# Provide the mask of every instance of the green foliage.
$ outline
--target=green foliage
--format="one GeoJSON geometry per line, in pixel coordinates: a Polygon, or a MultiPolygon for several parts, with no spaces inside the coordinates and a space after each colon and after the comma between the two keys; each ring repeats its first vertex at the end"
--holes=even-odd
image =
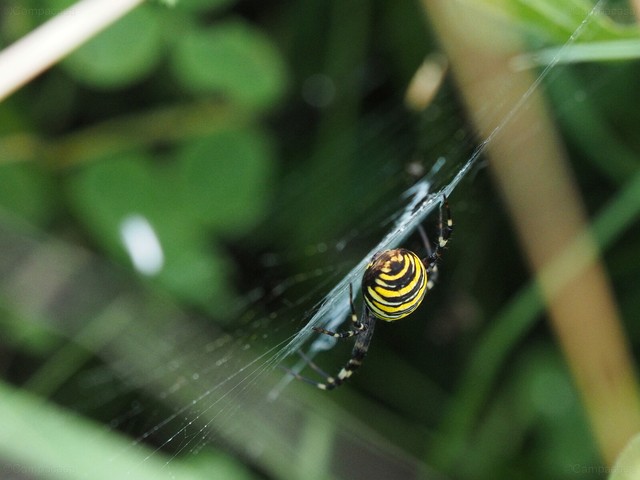
{"type": "Polygon", "coordinates": [[[132,84],[148,76],[158,65],[162,55],[164,30],[162,24],[162,16],[154,9],[148,6],[142,6],[129,14],[109,28],[92,39],[68,57],[62,64],[72,76],[80,82],[96,88],[115,89],[132,84]]]}
{"type": "MultiPolygon", "coordinates": [[[[149,149],[154,147],[153,139],[135,153],[118,147],[113,135],[95,143],[96,136],[80,136],[62,149],[72,152],[73,162],[82,164],[76,171],[63,173],[71,209],[92,235],[96,243],[122,262],[128,263],[128,252],[122,236],[123,223],[137,215],[147,219],[158,238],[164,257],[163,269],[155,277],[166,288],[184,300],[224,317],[234,303],[234,294],[227,281],[232,268],[217,243],[224,239],[245,234],[262,219],[272,196],[274,161],[269,133],[252,125],[259,120],[257,113],[248,115],[247,126],[220,125],[208,134],[198,134],[198,124],[175,125],[184,129],[185,138],[164,155],[162,165],[149,149]]],[[[232,1],[183,1],[171,10],[152,4],[141,6],[92,39],[63,61],[61,66],[75,81],[92,89],[117,92],[140,83],[159,69],[163,60],[169,63],[171,82],[175,82],[173,97],[216,98],[221,112],[229,106],[236,111],[264,111],[282,96],[287,85],[285,62],[272,42],[254,26],[240,19],[219,21],[207,26],[198,20],[201,13],[217,11],[232,1]]],[[[7,183],[0,196],[0,203],[38,224],[48,220],[52,205],[47,199],[46,178],[26,165],[6,165],[0,182],[7,183]]],[[[73,4],[67,0],[48,0],[41,11],[47,13],[59,12],[73,4]]],[[[72,85],[66,85],[67,91],[57,91],[58,97],[73,100],[72,85]]],[[[125,113],[127,101],[108,108],[125,113]]],[[[46,101],[44,108],[58,108],[57,104],[46,101]]],[[[209,121],[203,116],[198,123],[209,121]]]]}
{"type": "MultiPolygon", "coordinates": [[[[252,347],[258,335],[233,330],[247,327],[235,314],[247,305],[249,288],[296,285],[263,310],[260,304],[247,317],[265,320],[263,341],[276,345],[274,334],[289,335],[301,327],[305,312],[279,312],[292,304],[307,312],[379,238],[410,179],[404,169],[411,161],[430,168],[439,156],[447,156],[446,170],[477,144],[464,135],[465,115],[456,109],[458,99],[448,89],[422,118],[402,110],[402,90],[426,54],[439,50],[416,2],[368,1],[237,2],[233,0],[160,0],[146,3],[76,51],[56,67],[0,105],[0,205],[9,218],[22,218],[59,242],[86,247],[138,283],[152,287],[174,303],[205,316],[207,327],[221,325],[252,347]],[[151,273],[139,271],[123,238],[123,226],[134,217],[147,221],[162,248],[161,269],[151,273]],[[320,79],[331,93],[323,106],[302,103],[308,78],[320,79]],[[259,254],[272,250],[293,261],[265,273],[259,254]]],[[[275,462],[294,479],[299,469],[335,476],[332,452],[341,451],[346,433],[387,439],[385,455],[418,458],[421,469],[439,468],[448,476],[464,479],[600,477],[588,465],[599,465],[575,389],[550,333],[542,325],[543,303],[520,258],[497,196],[481,169],[451,197],[457,227],[437,286],[422,317],[397,327],[381,325],[364,370],[341,392],[300,402],[303,413],[317,405],[323,416],[307,422],[296,453],[282,448],[275,462]]],[[[566,60],[592,63],[558,68],[545,91],[572,160],[600,246],[604,249],[623,314],[630,324],[629,343],[638,347],[638,231],[632,228],[640,213],[638,67],[627,60],[637,57],[638,28],[616,22],[602,12],[593,16],[578,44],[565,50],[566,60]]],[[[28,324],[12,305],[12,283],[30,280],[17,274],[1,282],[0,350],[8,353],[7,382],[0,384],[0,457],[50,471],[77,460],[85,465],[100,458],[114,459],[113,472],[139,467],[139,478],[163,478],[168,466],[176,478],[252,478],[239,463],[217,453],[183,456],[198,439],[180,452],[151,452],[91,423],[118,416],[99,402],[82,417],[69,416],[9,385],[44,377],[49,365],[62,371],[57,401],[76,410],[88,387],[65,380],[87,367],[84,362],[107,363],[100,348],[112,338],[97,336],[95,349],[82,350],[76,336],[86,331],[74,324],[54,332],[28,324]],[[25,427],[24,418],[60,443],[40,456],[37,432],[25,427]],[[69,337],[73,352],[54,352],[63,334],[69,337]],[[86,446],[89,458],[75,457],[86,446]]],[[[486,1],[526,33],[531,46],[560,47],[593,6],[584,0],[486,1]]],[[[12,0],[17,13],[0,25],[0,44],[6,45],[74,2],[70,0],[12,0]],[[50,8],[51,15],[29,14],[31,8],[50,8]]],[[[45,313],[82,291],[39,291],[35,281],[32,303],[45,313]]],[[[220,366],[190,343],[175,347],[194,357],[193,371],[212,371],[220,366]]],[[[197,384],[192,392],[212,391],[215,403],[229,391],[227,384],[197,384]]],[[[37,255],[4,261],[18,272],[42,261],[37,255]]],[[[525,60],[546,65],[558,50],[533,51],[525,60]]],[[[247,441],[241,457],[262,467],[253,443],[247,441]]],[[[146,432],[164,420],[144,411],[140,421],[146,432]]],[[[635,464],[635,441],[620,460],[623,469],[635,464]]],[[[130,353],[144,365],[167,361],[136,351],[130,353]]],[[[249,362],[238,362],[220,375],[227,381],[249,362]]],[[[182,413],[195,394],[167,404],[182,413]]],[[[168,378],[167,390],[188,381],[185,375],[168,378]]],[[[365,473],[369,465],[354,457],[348,465],[365,473]]],[[[169,435],[191,439],[197,435],[174,428],[169,435]]],[[[156,343],[171,345],[175,338],[166,332],[156,343]]],[[[448,181],[453,171],[439,175],[435,188],[448,181]]],[[[247,412],[232,411],[240,428],[247,412]]],[[[210,415],[230,412],[214,403],[210,415]]],[[[115,479],[106,469],[95,474],[115,479]]]]}
{"type": "Polygon", "coordinates": [[[255,131],[245,130],[225,131],[187,144],[177,152],[181,192],[190,215],[194,220],[221,232],[240,234],[244,233],[262,217],[269,202],[272,188],[270,180],[273,174],[273,161],[267,137],[255,131]]]}
{"type": "MultiPolygon", "coordinates": [[[[243,20],[222,20],[212,25],[203,25],[194,18],[198,14],[216,10],[231,3],[231,0],[188,0],[179,3],[176,10],[166,10],[153,5],[143,5],[86,43],[62,62],[62,66],[78,81],[93,88],[116,89],[139,82],[157,68],[168,46],[172,46],[171,66],[176,78],[186,90],[195,94],[215,93],[231,101],[253,108],[264,108],[274,104],[283,93],[287,83],[285,66],[280,54],[268,38],[243,20]]],[[[47,0],[45,12],[59,12],[73,5],[72,0],[47,0]]]]}
{"type": "Polygon", "coordinates": [[[208,29],[195,29],[182,35],[176,42],[173,58],[173,66],[176,77],[186,90],[195,94],[215,93],[238,104],[259,107],[266,107],[273,104],[281,95],[285,86],[285,76],[283,63],[278,53],[265,37],[238,20],[218,24],[208,29]]]}
{"type": "Polygon", "coordinates": [[[43,171],[30,165],[19,163],[14,164],[8,163],[0,166],[0,205],[13,213],[21,216],[35,224],[46,224],[52,216],[52,206],[50,199],[53,194],[53,187],[50,177],[43,171]]]}
{"type": "Polygon", "coordinates": [[[173,0],[173,2],[177,8],[192,12],[210,12],[231,5],[237,1],[235,0],[173,0]]]}
{"type": "Polygon", "coordinates": [[[163,250],[166,263],[159,275],[159,280],[180,297],[212,309],[219,315],[227,311],[232,303],[232,297],[225,283],[229,273],[229,267],[223,255],[206,245],[206,237],[212,234],[243,234],[258,221],[268,202],[269,182],[272,159],[263,138],[251,131],[225,131],[213,136],[193,141],[178,149],[171,166],[156,167],[151,156],[142,154],[123,155],[95,162],[81,169],[70,179],[70,190],[76,212],[107,250],[117,257],[124,258],[126,254],[122,239],[123,223],[137,214],[149,220],[155,231],[163,250]]]}

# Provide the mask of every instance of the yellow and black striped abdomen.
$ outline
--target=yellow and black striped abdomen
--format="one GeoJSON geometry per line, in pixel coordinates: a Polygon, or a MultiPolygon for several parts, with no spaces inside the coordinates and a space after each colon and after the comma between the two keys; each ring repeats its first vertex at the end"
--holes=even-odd
{"type": "Polygon", "coordinates": [[[404,249],[384,250],[375,255],[364,273],[362,287],[365,304],[374,316],[384,321],[394,321],[405,317],[410,314],[419,306],[423,299],[427,288],[427,273],[423,264],[419,257],[411,251],[404,249]]]}

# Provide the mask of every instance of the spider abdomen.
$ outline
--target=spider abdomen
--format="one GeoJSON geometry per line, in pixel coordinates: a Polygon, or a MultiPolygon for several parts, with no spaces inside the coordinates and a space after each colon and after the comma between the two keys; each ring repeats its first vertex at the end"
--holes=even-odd
{"type": "Polygon", "coordinates": [[[416,254],[406,249],[393,249],[380,252],[373,257],[364,273],[362,287],[365,304],[373,315],[381,320],[392,321],[406,317],[418,307],[424,298],[427,288],[427,274],[424,264],[416,254]]]}

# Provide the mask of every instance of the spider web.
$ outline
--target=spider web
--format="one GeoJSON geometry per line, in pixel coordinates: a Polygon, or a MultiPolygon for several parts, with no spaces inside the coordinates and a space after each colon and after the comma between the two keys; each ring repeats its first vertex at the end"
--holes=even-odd
{"type": "MultiPolygon", "coordinates": [[[[601,8],[604,3],[599,1],[563,46],[555,52],[555,56],[551,59],[525,93],[509,111],[500,124],[493,129],[487,138],[480,143],[458,170],[453,179],[434,193],[429,192],[446,159],[443,157],[439,158],[428,173],[402,194],[402,198],[406,199],[406,205],[402,206],[395,221],[388,232],[346,276],[342,278],[326,297],[319,310],[279,354],[284,357],[288,356],[302,348],[308,337],[314,333],[312,327],[318,326],[334,332],[349,316],[350,306],[347,291],[351,284],[355,299],[360,289],[360,280],[371,258],[376,252],[396,247],[402,244],[438,205],[443,195],[451,196],[458,185],[469,174],[492,141],[525,106],[531,96],[562,58],[565,49],[574,43],[588,23],[590,17],[601,8]]],[[[294,370],[297,374],[317,352],[329,349],[336,343],[336,339],[321,334],[313,343],[294,370]]],[[[277,396],[279,390],[285,386],[292,377],[282,382],[270,395],[277,396]]]]}
{"type": "MultiPolygon", "coordinates": [[[[257,289],[247,293],[236,328],[216,328],[134,283],[128,276],[90,254],[30,230],[5,217],[0,224],[2,291],[4,307],[51,329],[64,332],[72,341],[105,359],[80,379],[86,389],[101,393],[75,401],[80,412],[101,403],[121,412],[110,417],[109,429],[130,432],[133,439],[109,454],[106,465],[123,466],[118,478],[147,478],[149,470],[171,478],[199,478],[193,458],[200,452],[204,469],[224,462],[207,449],[213,443],[232,451],[275,476],[286,469],[282,465],[322,458],[316,443],[305,437],[307,423],[322,422],[322,409],[331,407],[313,405],[316,393],[290,385],[292,377],[277,367],[285,362],[297,362],[296,371],[306,367],[296,354],[301,349],[311,358],[333,347],[335,340],[312,332],[313,325],[335,330],[349,317],[348,287],[353,284],[356,299],[361,277],[373,253],[403,244],[439,205],[443,194],[451,198],[462,182],[471,180],[487,147],[525,106],[532,94],[556,66],[563,53],[561,48],[522,98],[489,136],[477,145],[465,128],[440,132],[462,140],[449,151],[430,152],[429,171],[404,191],[396,186],[391,200],[385,200],[386,210],[374,208],[362,223],[340,238],[315,245],[305,252],[294,252],[289,255],[309,256],[328,265],[290,276],[269,290],[257,289]],[[358,263],[346,267],[331,259],[372,230],[379,231],[381,224],[386,232],[360,256],[358,263]],[[33,298],[33,279],[37,279],[39,298],[33,298]],[[294,298],[279,304],[266,299],[294,298]],[[89,326],[84,323],[84,318],[95,318],[89,326]]],[[[424,470],[419,461],[398,449],[361,422],[351,420],[344,432],[333,432],[337,445],[378,473],[373,477],[337,461],[331,475],[337,478],[438,478],[435,472],[424,470]]],[[[265,254],[263,263],[268,269],[291,260],[284,254],[265,254]]],[[[600,0],[564,46],[572,44],[604,1],[600,0]]],[[[80,463],[74,467],[82,475],[96,467],[80,463]]],[[[390,136],[407,125],[384,125],[390,136]]],[[[433,124],[452,113],[446,109],[433,116],[433,124]]],[[[78,354],[73,347],[61,348],[60,356],[78,354]]],[[[403,151],[392,154],[410,157],[413,152],[403,151]]]]}

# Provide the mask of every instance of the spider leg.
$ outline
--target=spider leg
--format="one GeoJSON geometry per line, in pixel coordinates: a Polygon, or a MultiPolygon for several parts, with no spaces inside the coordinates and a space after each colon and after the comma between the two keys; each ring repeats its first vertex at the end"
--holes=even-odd
{"type": "Polygon", "coordinates": [[[361,366],[369,348],[374,329],[375,321],[375,317],[366,311],[362,314],[366,317],[364,321],[366,327],[363,334],[358,336],[354,345],[350,358],[347,363],[338,373],[335,377],[332,376],[326,377],[324,383],[317,383],[316,386],[323,390],[331,390],[343,384],[361,366]]]}
{"type": "MultiPolygon", "coordinates": [[[[358,336],[354,345],[350,358],[344,367],[340,370],[336,376],[327,375],[323,370],[314,363],[309,360],[309,366],[317,373],[325,377],[324,382],[318,382],[287,369],[294,377],[307,383],[313,385],[322,390],[332,390],[343,384],[361,366],[369,348],[373,333],[375,322],[375,318],[366,309],[363,313],[363,325],[365,325],[362,334],[358,336]]],[[[301,355],[305,358],[304,354],[301,355]]]]}
{"type": "Polygon", "coordinates": [[[440,212],[440,228],[438,244],[437,248],[444,249],[453,231],[453,227],[454,227],[449,204],[446,195],[443,194],[443,201],[441,205],[440,212]],[[447,218],[446,221],[446,226],[443,222],[443,209],[446,213],[447,218]]]}
{"type": "Polygon", "coordinates": [[[427,271],[427,291],[432,289],[437,281],[438,276],[439,272],[437,266],[437,261],[431,264],[429,259],[433,256],[433,249],[423,226],[418,224],[418,231],[422,240],[427,255],[422,261],[427,271]]]}
{"type": "Polygon", "coordinates": [[[349,296],[351,315],[351,322],[352,328],[345,331],[339,332],[335,332],[319,327],[313,327],[313,330],[318,333],[324,334],[336,338],[348,338],[359,334],[367,328],[363,323],[359,321],[356,312],[353,300],[353,291],[352,286],[353,285],[349,284],[349,296]]]}
{"type": "Polygon", "coordinates": [[[429,279],[427,285],[427,290],[430,290],[435,285],[439,273],[437,264],[441,258],[445,248],[453,231],[453,222],[447,197],[443,194],[443,198],[439,213],[439,230],[438,241],[434,250],[432,247],[423,229],[420,225],[419,231],[425,245],[427,256],[423,260],[429,279]],[[446,214],[446,225],[443,218],[443,209],[446,214]]]}

